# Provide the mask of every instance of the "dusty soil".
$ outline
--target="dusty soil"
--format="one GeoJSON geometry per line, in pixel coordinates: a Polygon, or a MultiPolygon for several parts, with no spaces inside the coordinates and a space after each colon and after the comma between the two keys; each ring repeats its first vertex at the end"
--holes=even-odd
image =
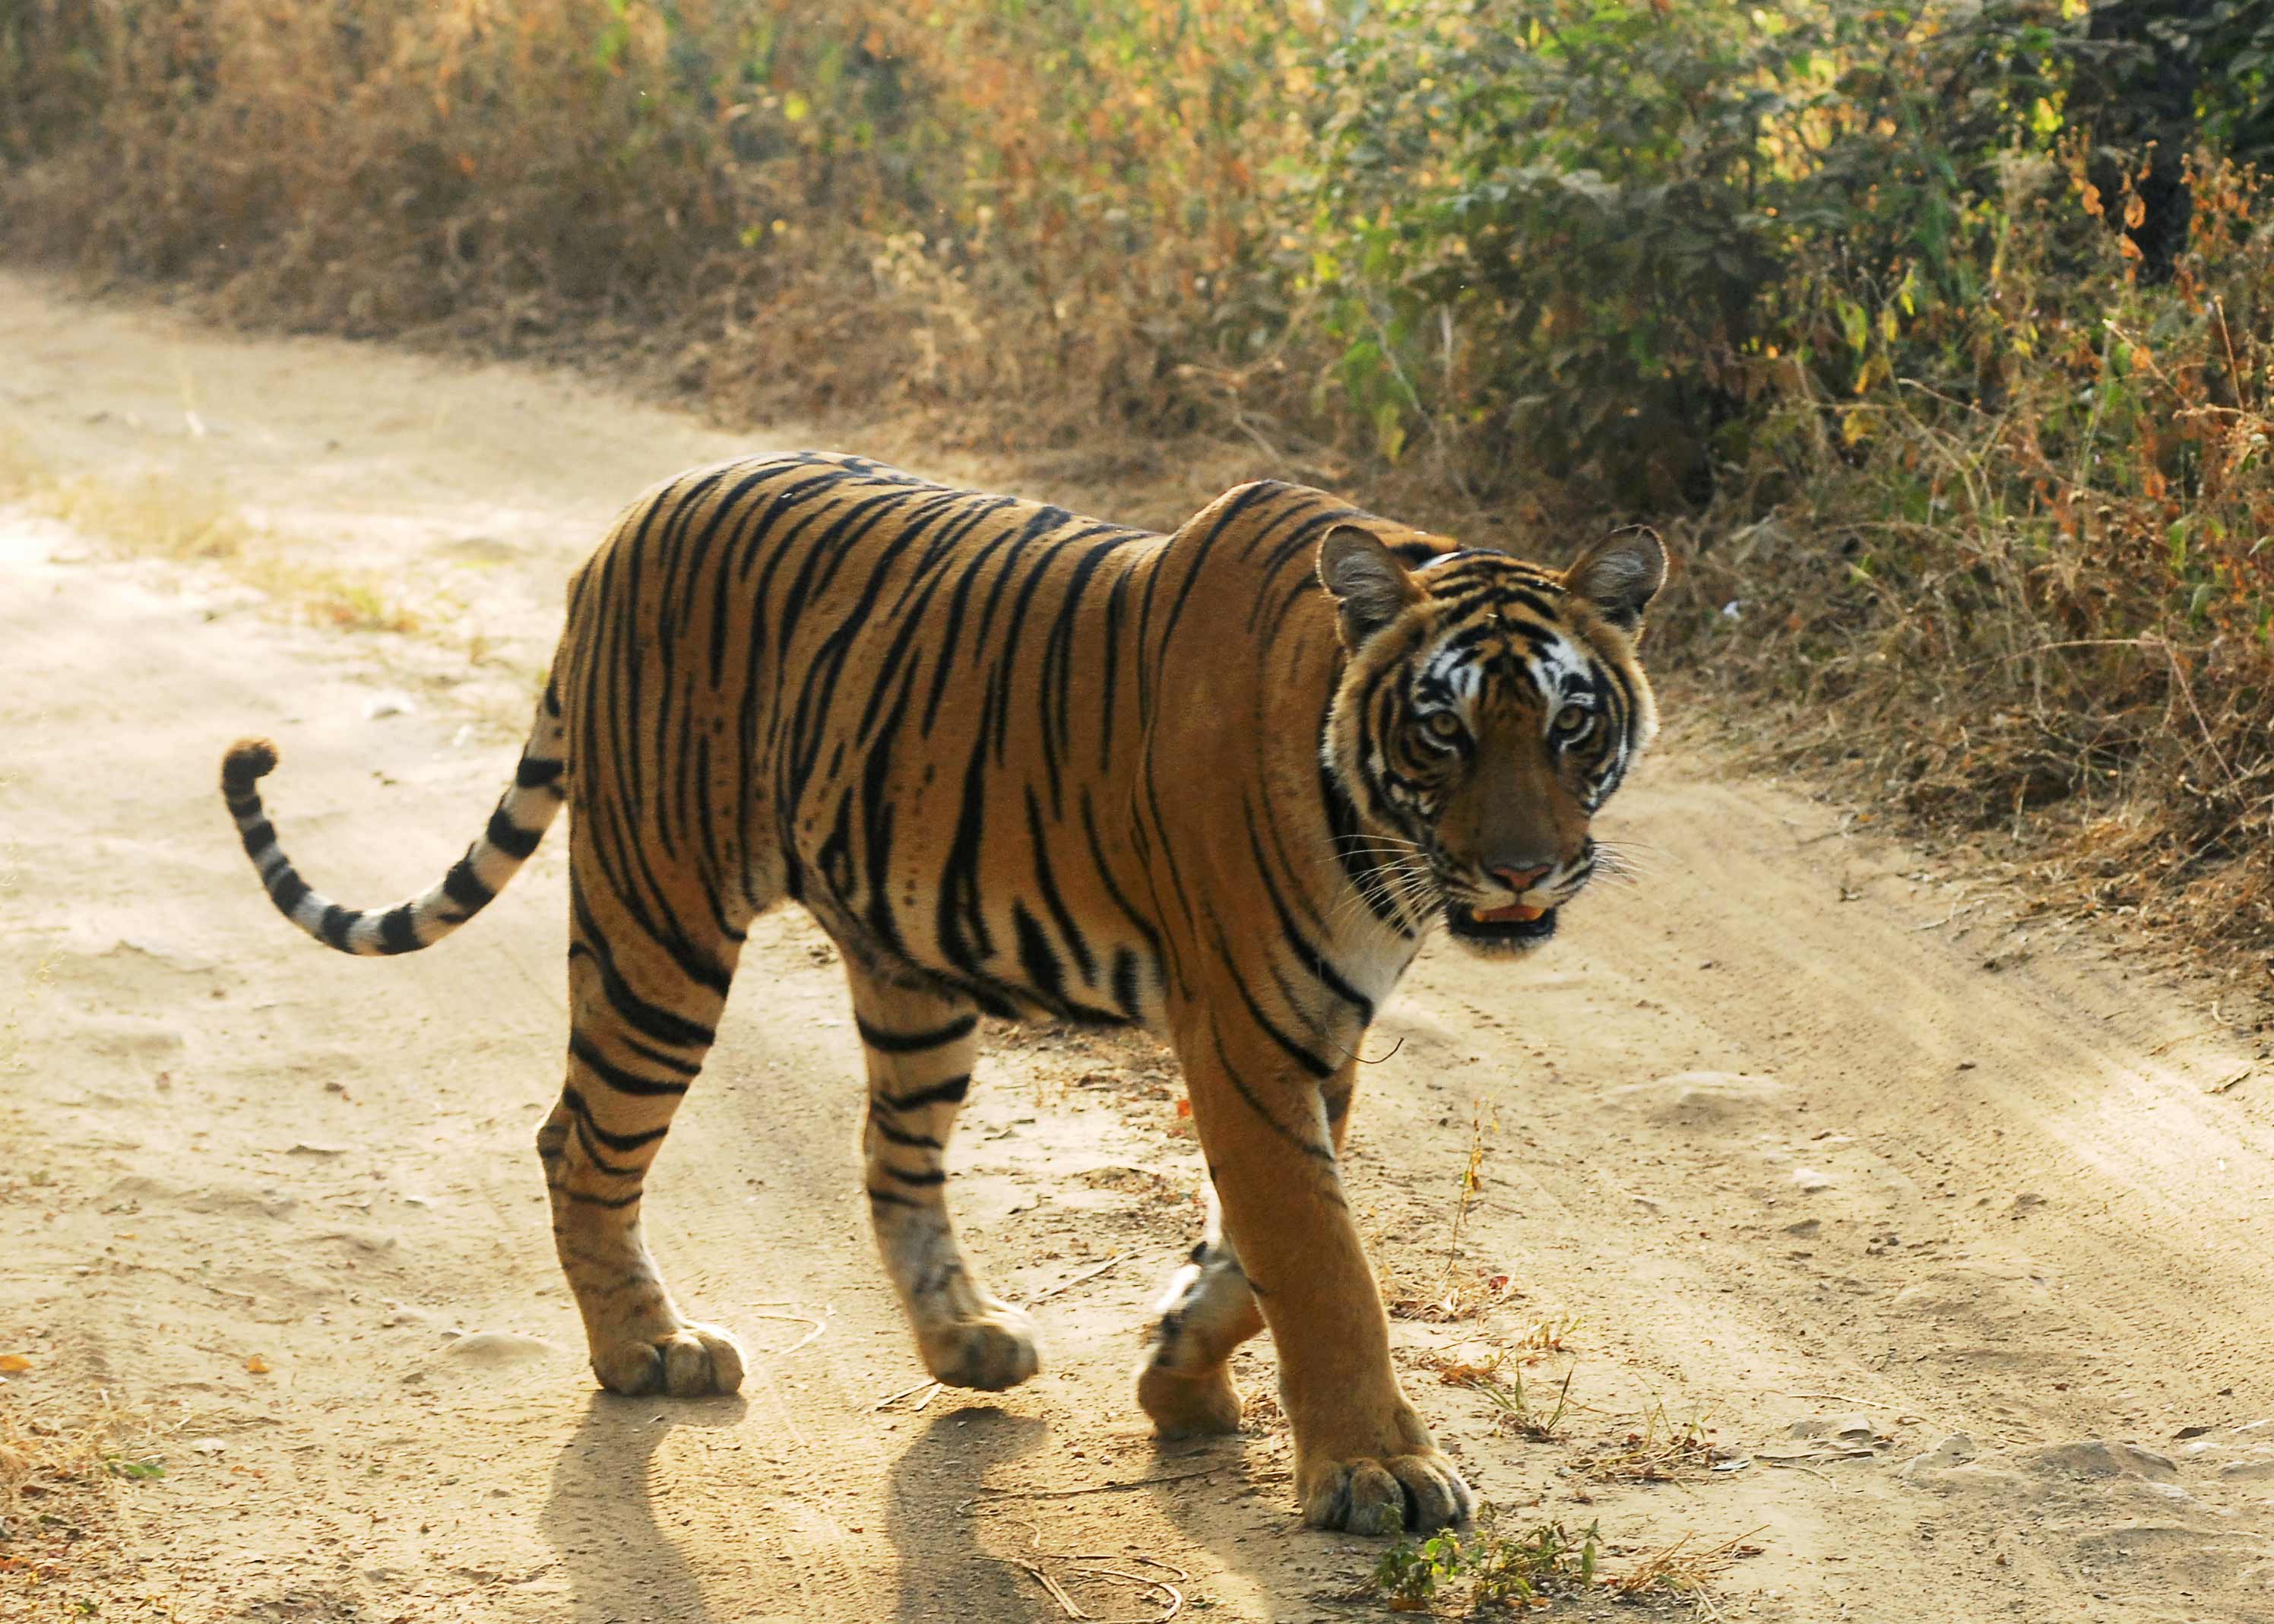
{"type": "MultiPolygon", "coordinates": [[[[466,936],[407,961],[346,961],[275,919],[237,849],[212,785],[222,745],[258,730],[285,748],[272,802],[303,868],[343,899],[386,902],[428,882],[463,844],[507,771],[566,571],[647,481],[732,449],[847,440],[842,429],[732,437],[551,373],[463,368],[331,342],[244,340],[0,279],[0,1419],[34,1447],[108,1406],[117,1477],[99,1494],[40,1470],[0,1508],[0,1616],[579,1620],[1064,1619],[1043,1574],[1093,1618],[1201,1618],[1369,1617],[1382,1603],[1342,1599],[1379,1549],[1295,1527],[1276,1411],[1220,1446],[1156,1448],[1126,1391],[1148,1304],[1196,1225],[1199,1168],[1170,1064],[1148,1047],[1058,1029],[997,1030],[956,1148],[955,1199],[998,1287],[1040,1304],[1047,1372],[999,1399],[929,1390],[865,1238],[855,1162],[856,1042],[827,943],[799,915],[762,924],[719,1048],[651,1184],[651,1233],[683,1302],[742,1331],[755,1357],[741,1396],[685,1404],[598,1393],[551,1252],[531,1133],[558,1086],[564,929],[559,840],[466,936]]],[[[1431,950],[1380,1024],[1351,1157],[1412,1391],[1508,1527],[1600,1525],[1605,1574],[1737,1541],[1706,1568],[1719,1613],[1776,1620],[2240,1620],[2274,1617],[2274,1307],[2263,1217],[2274,1199],[2274,1068],[2207,998],[2109,941],[2030,923],[2022,898],[1945,875],[1791,786],[1745,780],[1679,734],[1606,820],[1649,857],[1642,884],[1592,895],[1552,952],[1510,969],[1431,950]],[[1568,1375],[1570,1403],[1548,1441],[1520,1437],[1487,1393],[1438,1376],[1499,1352],[1541,1417],[1568,1375]]],[[[858,442],[937,474],[1103,505],[1096,470],[969,467],[881,437],[858,442]]],[[[1196,472],[1133,491],[1116,515],[1162,520],[1196,472]]],[[[1269,1349],[1243,1356],[1251,1392],[1269,1393],[1269,1349]]],[[[1555,1611],[1619,1614],[1607,1593],[1555,1611]]]]}

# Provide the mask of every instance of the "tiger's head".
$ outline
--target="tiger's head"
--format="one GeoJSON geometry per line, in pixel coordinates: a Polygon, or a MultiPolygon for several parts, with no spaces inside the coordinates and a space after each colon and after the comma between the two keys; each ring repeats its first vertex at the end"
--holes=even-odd
{"type": "Polygon", "coordinates": [[[1478,952],[1525,952],[1553,936],[1560,906],[1584,888],[1600,863],[1589,825],[1656,731],[1655,702],[1635,654],[1644,610],[1665,580],[1666,553],[1647,531],[1624,531],[1599,541],[1561,573],[1493,552],[1393,548],[1370,530],[1342,524],[1321,543],[1317,573],[1339,605],[1339,634],[1348,658],[1328,717],[1324,759],[1367,827],[1356,844],[1373,870],[1365,883],[1417,922],[1440,909],[1452,936],[1478,952]]]}

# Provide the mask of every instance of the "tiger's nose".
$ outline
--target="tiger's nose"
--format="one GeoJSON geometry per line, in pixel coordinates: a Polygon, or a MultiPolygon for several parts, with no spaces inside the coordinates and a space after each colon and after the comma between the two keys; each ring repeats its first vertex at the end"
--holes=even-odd
{"type": "Polygon", "coordinates": [[[1520,895],[1550,874],[1555,865],[1546,864],[1525,868],[1504,866],[1495,867],[1492,871],[1495,876],[1514,891],[1520,895]]]}

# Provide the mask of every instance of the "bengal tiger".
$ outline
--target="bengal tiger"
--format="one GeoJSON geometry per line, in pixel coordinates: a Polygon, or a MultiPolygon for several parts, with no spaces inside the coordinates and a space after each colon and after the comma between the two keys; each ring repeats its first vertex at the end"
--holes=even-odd
{"type": "Polygon", "coordinates": [[[866,1062],[865,1190],[876,1242],[932,1376],[963,1388],[1007,1389],[1039,1368],[1030,1320],[986,1289],[959,1242],[945,1197],[947,1139],[973,1076],[979,1014],[1144,1025],[1167,1039],[1182,1066],[1210,1184],[1206,1234],[1171,1282],[1137,1379],[1137,1400],[1164,1435],[1230,1432],[1241,1414],[1228,1356],[1266,1326],[1274,1335],[1302,1515],[1313,1525],[1375,1533],[1458,1522],[1472,1494],[1399,1387],[1382,1305],[1345,1200],[1339,1162],[1367,1026],[1434,926],[1481,953],[1516,955],[1545,944],[1599,863],[1589,823],[1645,749],[1656,714],[1635,644],[1667,560],[1646,532],[1612,535],[1560,571],[1451,544],[1287,483],[1244,484],[1163,536],[1022,500],[945,488],[867,460],[812,453],[742,460],[683,474],[637,500],[570,582],[566,627],[516,771],[482,833],[432,890],[386,911],[356,912],[314,892],[283,853],[254,786],[277,762],[265,740],[229,749],[221,789],[275,906],[338,951],[375,956],[428,948],[482,910],[570,806],[570,1022],[565,1086],[538,1136],[558,1249],[606,1388],[682,1395],[734,1390],[746,1357],[727,1331],[688,1319],[666,1289],[641,1235],[644,1178],[713,1040],[751,920],[787,898],[804,906],[840,948],[866,1062]]]}

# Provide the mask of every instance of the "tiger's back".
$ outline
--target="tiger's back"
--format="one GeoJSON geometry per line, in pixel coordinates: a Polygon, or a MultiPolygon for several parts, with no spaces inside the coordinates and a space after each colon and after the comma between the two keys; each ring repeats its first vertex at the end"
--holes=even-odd
{"type": "MultiPolygon", "coordinates": [[[[1163,703],[1240,710],[1270,696],[1239,644],[1301,654],[1246,623],[1218,627],[1225,592],[1309,582],[1317,533],[1348,510],[1298,486],[1249,486],[1228,507],[1278,550],[1216,549],[1223,532],[1171,539],[1025,500],[946,489],[869,462],[809,455],[701,470],[659,489],[628,513],[575,581],[559,662],[576,823],[669,858],[704,894],[672,893],[634,868],[621,880],[667,936],[699,936],[704,913],[720,924],[785,897],[803,903],[862,965],[885,979],[945,981],[989,1012],[1159,1024],[1168,947],[1140,847],[1176,838],[1143,815],[1162,787],[1149,770],[1163,703]],[[1215,667],[1204,686],[1177,675],[1166,645],[1206,624],[1215,667]]],[[[1312,658],[1331,655],[1331,620],[1320,615],[1312,658]]],[[[1306,740],[1287,754],[1306,766],[1315,748],[1306,740]]]]}

